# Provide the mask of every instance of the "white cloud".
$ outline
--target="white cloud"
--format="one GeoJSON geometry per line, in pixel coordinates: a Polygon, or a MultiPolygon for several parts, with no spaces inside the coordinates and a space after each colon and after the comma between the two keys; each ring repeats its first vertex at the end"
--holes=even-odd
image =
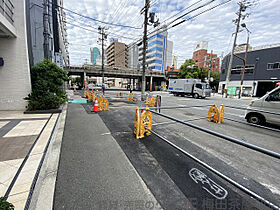
{"type": "MultiPolygon", "coordinates": [[[[235,30],[235,26],[232,22],[232,19],[236,18],[236,13],[238,10],[237,0],[233,0],[228,4],[221,6],[173,28],[168,31],[168,37],[173,43],[173,53],[180,56],[178,60],[182,63],[185,59],[192,57],[193,48],[195,43],[202,40],[209,41],[209,51],[212,50],[219,55],[228,53],[232,46],[232,34],[235,30]]],[[[132,25],[136,27],[141,27],[143,22],[143,16],[140,15],[140,10],[144,5],[144,0],[78,0],[64,0],[64,7],[79,13],[103,21],[116,23],[126,25],[132,25]]],[[[260,0],[259,4],[247,10],[251,13],[245,20],[247,27],[252,33],[250,36],[250,45],[255,46],[266,44],[280,43],[280,25],[279,0],[260,0]]],[[[83,64],[90,56],[89,47],[98,46],[97,42],[99,34],[68,25],[68,40],[70,44],[69,48],[71,64],[83,64]]],[[[162,21],[197,1],[197,0],[188,1],[182,0],[173,1],[167,0],[151,0],[152,4],[151,11],[156,11],[162,21]]],[[[100,25],[105,26],[109,28],[108,32],[130,37],[137,38],[143,36],[143,29],[139,30],[112,26],[103,24],[83,18],[73,14],[74,20],[69,17],[69,13],[67,12],[68,16],[67,21],[74,24],[89,28],[82,24],[86,24],[96,28],[100,25]]],[[[245,30],[238,34],[238,44],[246,42],[247,35],[245,30]]],[[[132,42],[129,39],[119,38],[119,40],[128,44],[132,42]]],[[[204,10],[201,9],[188,15],[188,17],[195,15],[204,10]]],[[[202,0],[200,4],[195,5],[193,8],[207,2],[207,0],[202,0]]],[[[211,6],[226,0],[217,0],[211,6]]],[[[117,37],[110,33],[108,38],[117,37]]],[[[148,30],[153,30],[151,26],[148,30]]]]}

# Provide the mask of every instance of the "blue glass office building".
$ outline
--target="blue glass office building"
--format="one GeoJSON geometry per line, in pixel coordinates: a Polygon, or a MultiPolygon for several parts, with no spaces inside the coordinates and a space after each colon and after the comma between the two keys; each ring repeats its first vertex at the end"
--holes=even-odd
{"type": "MultiPolygon", "coordinates": [[[[167,65],[171,66],[172,60],[172,52],[173,44],[172,42],[167,40],[167,33],[163,34],[155,34],[148,38],[147,43],[148,41],[146,55],[147,68],[150,70],[155,71],[164,72],[167,66],[167,65]]],[[[139,62],[141,63],[143,59],[143,47],[142,43],[140,43],[139,52],[139,62]]]]}
{"type": "Polygon", "coordinates": [[[91,61],[91,63],[94,65],[98,64],[97,63],[97,59],[100,55],[99,49],[97,47],[91,48],[90,49],[91,59],[90,57],[91,61]]]}

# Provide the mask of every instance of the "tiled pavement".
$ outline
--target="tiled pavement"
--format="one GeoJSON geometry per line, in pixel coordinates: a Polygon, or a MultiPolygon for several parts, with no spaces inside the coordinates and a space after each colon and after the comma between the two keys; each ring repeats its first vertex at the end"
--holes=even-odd
{"type": "Polygon", "coordinates": [[[24,209],[25,204],[28,197],[31,185],[44,151],[45,147],[54,127],[59,114],[23,114],[22,112],[6,111],[0,111],[0,197],[7,195],[7,191],[10,185],[12,187],[8,195],[8,201],[14,204],[16,210],[19,209],[24,209]],[[24,165],[16,180],[14,178],[25,158],[28,157],[24,165]],[[13,186],[11,185],[13,178],[15,182],[13,186]]]}

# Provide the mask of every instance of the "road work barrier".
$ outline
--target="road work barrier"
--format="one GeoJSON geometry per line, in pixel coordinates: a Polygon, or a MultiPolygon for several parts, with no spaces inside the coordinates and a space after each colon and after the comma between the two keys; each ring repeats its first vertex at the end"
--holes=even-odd
{"type": "Polygon", "coordinates": [[[106,97],[102,95],[100,95],[97,99],[99,111],[108,111],[109,109],[108,105],[109,105],[108,101],[106,97]]]}
{"type": "Polygon", "coordinates": [[[125,95],[121,92],[119,93],[117,93],[117,97],[123,97],[125,95]]]}
{"type": "Polygon", "coordinates": [[[150,97],[150,96],[146,98],[146,106],[151,107],[156,107],[157,105],[157,97],[156,96],[150,97]]]}
{"type": "MultiPolygon", "coordinates": [[[[200,160],[187,152],[170,141],[153,130],[152,129],[152,113],[178,123],[185,125],[189,127],[211,135],[230,142],[247,148],[251,150],[259,152],[274,158],[280,159],[280,154],[271,150],[252,144],[248,143],[245,141],[229,136],[220,133],[194,124],[189,123],[188,121],[196,120],[205,118],[205,117],[193,119],[188,120],[184,121],[162,113],[155,111],[157,107],[153,107],[139,108],[137,107],[135,112],[134,129],[134,133],[137,139],[140,139],[152,134],[156,136],[184,154],[188,156],[203,166],[217,175],[230,183],[236,187],[267,206],[273,209],[278,209],[280,208],[276,205],[257,194],[246,187],[238,183],[222,173],[213,168],[206,163],[200,160]],[[141,114],[141,109],[143,111],[141,114]]],[[[225,110],[223,105],[219,108],[215,105],[210,105],[209,113],[208,113],[212,120],[215,116],[216,123],[221,122],[225,119],[224,116],[225,110]]],[[[209,107],[209,105],[201,105],[197,106],[179,106],[161,107],[161,109],[190,108],[197,107],[209,107]]],[[[154,125],[170,124],[170,122],[165,123],[158,123],[154,125]]]]}
{"type": "Polygon", "coordinates": [[[221,105],[220,110],[216,104],[212,105],[209,109],[208,114],[208,121],[211,121],[215,123],[220,123],[224,122],[224,105],[221,105]]]}
{"type": "Polygon", "coordinates": [[[129,94],[128,95],[128,101],[137,102],[137,99],[136,94],[131,93],[129,94]]]}

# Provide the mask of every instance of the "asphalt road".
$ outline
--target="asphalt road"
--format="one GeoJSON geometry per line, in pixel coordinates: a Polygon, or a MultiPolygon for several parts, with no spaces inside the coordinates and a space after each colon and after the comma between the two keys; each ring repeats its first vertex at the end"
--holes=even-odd
{"type": "MultiPolygon", "coordinates": [[[[169,125],[164,125],[154,126],[152,129],[191,154],[195,155],[208,164],[253,191],[259,194],[268,200],[280,205],[280,201],[279,197],[280,187],[279,183],[280,161],[262,154],[224,140],[199,131],[180,124],[173,124],[169,125]]],[[[251,126],[233,122],[227,120],[222,124],[214,124],[203,119],[191,122],[202,127],[211,129],[229,136],[237,138],[242,140],[271,150],[280,153],[279,140],[279,133],[251,126]]],[[[189,97],[175,97],[167,93],[161,93],[162,97],[162,106],[181,105],[187,105],[218,104],[246,107],[251,100],[245,99],[240,100],[234,99],[228,99],[217,97],[212,97],[205,100],[201,99],[196,100],[189,97]]],[[[197,118],[207,116],[208,108],[200,108],[190,109],[162,110],[162,112],[182,120],[197,118]]],[[[129,123],[134,120],[134,111],[132,107],[131,113],[128,114],[128,107],[120,108],[113,108],[114,116],[120,116],[116,119],[122,119],[121,122],[130,116],[130,120],[127,121],[128,125],[133,126],[129,123]]],[[[225,117],[240,120],[246,122],[244,118],[245,111],[241,110],[229,109],[226,108],[225,117]]],[[[109,128],[114,130],[114,124],[111,118],[109,121],[102,117],[104,121],[109,128]]],[[[170,121],[153,115],[153,123],[170,121]]],[[[157,155],[152,153],[152,157],[157,155]]],[[[124,124],[119,122],[118,124],[124,124]]]]}
{"type": "MultiPolygon", "coordinates": [[[[135,105],[129,104],[110,105],[110,111],[104,112],[98,112],[110,133],[123,151],[163,209],[270,209],[197,163],[187,156],[172,147],[153,134],[140,140],[136,140],[133,134],[133,126],[135,105]]],[[[194,129],[177,123],[173,124],[153,126],[152,130],[161,135],[184,150],[222,173],[268,200],[280,206],[280,176],[280,161],[259,153],[194,129]]],[[[67,167],[71,167],[71,179],[78,183],[83,183],[83,180],[91,186],[98,185],[97,180],[89,181],[87,173],[94,174],[91,170],[87,169],[77,173],[71,164],[77,164],[74,157],[78,157],[82,166],[93,165],[84,159],[81,154],[75,155],[75,147],[85,150],[90,149],[90,141],[86,144],[89,148],[82,147],[75,143],[80,137],[74,127],[69,126],[66,121],[66,130],[68,129],[68,138],[73,139],[69,142],[63,141],[62,148],[66,154],[60,167],[64,164],[62,173],[58,173],[58,181],[55,204],[57,210],[62,206],[59,202],[61,198],[66,202],[68,197],[63,185],[68,184],[67,175],[68,171],[67,167]]],[[[279,133],[225,120],[224,124],[216,124],[203,119],[190,122],[192,123],[219,132],[280,153],[279,140],[279,133]]],[[[221,104],[246,107],[250,100],[237,100],[214,97],[203,100],[186,97],[176,97],[167,93],[159,93],[162,97],[162,106],[185,105],[221,104]]],[[[208,109],[203,107],[188,109],[164,110],[161,112],[183,120],[198,118],[207,116],[208,109]]],[[[225,117],[244,121],[244,111],[226,108],[225,117]]],[[[81,200],[89,205],[87,198],[82,198],[83,189],[76,183],[75,188],[71,185],[71,192],[78,191],[81,200]]],[[[153,123],[171,121],[161,117],[153,115],[153,123]]],[[[80,113],[68,112],[68,118],[74,119],[80,113]]],[[[87,137],[92,136],[92,130],[83,128],[87,137]]],[[[106,96],[115,97],[117,92],[107,91],[106,96]]],[[[85,115],[87,107],[78,110],[85,115]]],[[[75,194],[68,199],[76,202],[75,194]]],[[[90,124],[84,123],[82,127],[88,127],[90,124]]],[[[91,115],[87,114],[87,121],[91,115]]]]}

